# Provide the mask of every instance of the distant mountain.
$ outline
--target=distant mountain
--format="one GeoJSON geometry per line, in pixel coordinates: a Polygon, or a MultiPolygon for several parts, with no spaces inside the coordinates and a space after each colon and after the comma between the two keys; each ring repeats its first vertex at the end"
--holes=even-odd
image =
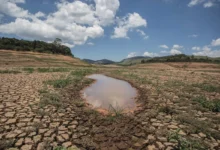
{"type": "Polygon", "coordinates": [[[109,64],[113,64],[116,62],[106,59],[104,59],[95,61],[90,59],[84,59],[82,60],[90,64],[100,64],[105,65],[109,64]]]}
{"type": "Polygon", "coordinates": [[[83,59],[83,61],[89,63],[90,64],[94,64],[96,62],[94,60],[88,59],[83,59]]]}
{"type": "Polygon", "coordinates": [[[147,60],[151,58],[149,57],[145,56],[147,57],[143,56],[137,56],[135,57],[127,58],[122,60],[122,61],[117,64],[122,65],[127,65],[140,64],[142,60],[147,60]]]}

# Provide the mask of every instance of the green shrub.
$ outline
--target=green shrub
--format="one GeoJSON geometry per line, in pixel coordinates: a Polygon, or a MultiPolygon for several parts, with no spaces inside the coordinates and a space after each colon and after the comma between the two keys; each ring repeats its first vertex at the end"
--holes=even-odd
{"type": "Polygon", "coordinates": [[[33,73],[34,72],[34,68],[23,68],[23,71],[30,73],[33,73]]]}

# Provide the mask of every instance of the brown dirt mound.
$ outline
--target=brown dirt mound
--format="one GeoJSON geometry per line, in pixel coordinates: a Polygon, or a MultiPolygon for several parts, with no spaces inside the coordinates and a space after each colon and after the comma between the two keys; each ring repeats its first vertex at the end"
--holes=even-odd
{"type": "Polygon", "coordinates": [[[70,57],[70,56],[59,55],[42,53],[30,52],[23,52],[7,50],[0,50],[0,66],[2,67],[6,67],[10,66],[17,67],[21,66],[24,67],[61,67],[80,66],[89,66],[89,65],[79,59],[70,57]]]}

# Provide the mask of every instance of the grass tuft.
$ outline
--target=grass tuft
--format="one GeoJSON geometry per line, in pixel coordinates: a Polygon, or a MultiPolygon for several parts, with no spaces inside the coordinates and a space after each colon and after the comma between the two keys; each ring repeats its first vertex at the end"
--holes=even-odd
{"type": "Polygon", "coordinates": [[[39,104],[41,108],[46,106],[48,105],[52,105],[58,108],[62,106],[63,105],[61,101],[61,98],[58,94],[54,93],[44,93],[44,95],[43,93],[39,104]]]}

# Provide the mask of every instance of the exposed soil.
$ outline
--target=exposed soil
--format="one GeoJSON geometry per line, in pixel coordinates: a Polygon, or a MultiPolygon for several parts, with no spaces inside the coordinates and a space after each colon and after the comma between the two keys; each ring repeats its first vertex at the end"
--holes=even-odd
{"type": "MultiPolygon", "coordinates": [[[[127,81],[137,88],[139,93],[137,100],[140,108],[133,113],[123,114],[103,115],[90,107],[84,102],[80,96],[80,92],[84,87],[89,86],[92,82],[85,77],[62,88],[56,88],[50,85],[45,85],[45,81],[65,78],[77,69],[86,70],[87,68],[74,66],[67,72],[60,72],[40,73],[35,69],[33,73],[28,73],[22,70],[22,68],[11,65],[6,69],[13,70],[15,69],[21,72],[16,74],[6,73],[0,73],[0,149],[20,150],[33,150],[54,149],[58,146],[62,146],[66,148],[72,147],[74,149],[126,149],[147,149],[151,150],[158,149],[178,149],[178,142],[174,140],[169,140],[170,134],[178,131],[178,135],[190,142],[194,149],[209,149],[218,150],[220,147],[220,113],[213,111],[193,99],[200,97],[205,98],[210,103],[216,99],[219,100],[220,96],[219,86],[220,82],[219,73],[213,73],[188,70],[171,67],[164,68],[168,64],[159,64],[158,68],[154,65],[153,69],[143,65],[140,68],[136,67],[111,68],[107,67],[101,67],[95,68],[96,72],[127,81]],[[56,93],[60,95],[59,100],[60,100],[59,107],[51,104],[40,106],[41,100],[44,95],[42,90],[46,86],[51,93],[56,93]]],[[[4,70],[6,66],[2,66],[0,70],[4,70]]]]}

